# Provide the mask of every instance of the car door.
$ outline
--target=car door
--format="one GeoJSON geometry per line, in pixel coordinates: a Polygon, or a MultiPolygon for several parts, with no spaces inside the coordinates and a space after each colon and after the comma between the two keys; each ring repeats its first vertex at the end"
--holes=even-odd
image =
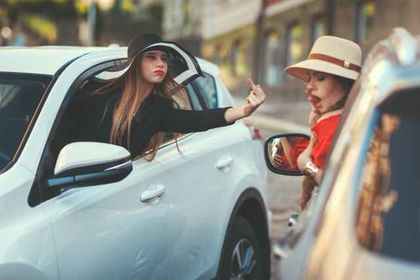
{"type": "Polygon", "coordinates": [[[143,162],[139,160],[133,163],[133,170],[128,177],[119,182],[110,184],[80,188],[66,191],[47,202],[51,211],[56,213],[52,226],[55,240],[61,279],[136,279],[153,278],[168,249],[171,231],[168,227],[167,217],[169,204],[159,198],[165,189],[158,190],[164,185],[158,180],[161,169],[158,163],[143,162]]]}
{"type": "MultiPolygon", "coordinates": [[[[146,163],[140,159],[133,162],[133,169],[129,176],[119,182],[101,185],[70,189],[60,193],[49,193],[41,204],[51,217],[51,225],[57,257],[58,269],[61,279],[157,279],[153,276],[159,265],[161,257],[169,247],[167,243],[170,232],[167,228],[167,217],[168,205],[161,202],[159,198],[162,194],[156,179],[160,173],[159,163],[146,163]]],[[[83,83],[86,77],[93,75],[107,65],[107,60],[122,57],[114,54],[111,58],[96,56],[92,58],[88,56],[80,58],[79,62],[71,64],[60,76],[55,85],[61,87],[52,89],[46,104],[63,104],[58,112],[56,120],[50,132],[43,158],[48,158],[48,145],[54,142],[54,138],[64,131],[54,131],[59,128],[62,117],[66,115],[64,106],[69,103],[73,90],[78,88],[79,83],[83,83]],[[71,86],[67,83],[61,83],[60,78],[69,81],[74,81],[71,86]],[[63,84],[69,86],[64,89],[63,84]]],[[[40,170],[54,168],[45,162],[40,170]]],[[[42,191],[47,192],[46,186],[41,184],[42,191]]]]}
{"type": "MultiPolygon", "coordinates": [[[[262,148],[256,143],[252,144],[249,130],[241,122],[234,125],[191,134],[179,139],[179,153],[174,144],[161,148],[155,161],[161,162],[167,180],[165,196],[161,198],[171,204],[168,213],[168,223],[172,232],[170,246],[167,252],[165,267],[156,279],[210,279],[214,277],[218,266],[223,240],[225,236],[225,230],[233,208],[236,202],[234,198],[238,196],[246,184],[244,181],[247,177],[249,185],[253,185],[250,178],[255,175],[257,168],[250,159],[254,153],[253,148],[262,148]]],[[[204,104],[197,87],[191,86],[189,91],[193,106],[197,109],[204,104]]],[[[205,77],[213,79],[210,75],[205,75],[205,77]]]]}

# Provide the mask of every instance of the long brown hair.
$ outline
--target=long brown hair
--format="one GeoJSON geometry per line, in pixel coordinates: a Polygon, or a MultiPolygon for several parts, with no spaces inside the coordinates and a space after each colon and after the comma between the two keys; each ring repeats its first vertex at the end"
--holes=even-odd
{"type": "MultiPolygon", "coordinates": [[[[110,136],[110,142],[114,144],[126,146],[130,148],[131,132],[133,119],[139,109],[147,96],[144,87],[142,87],[142,74],[137,62],[143,58],[140,56],[131,66],[125,75],[119,79],[123,79],[122,84],[122,94],[117,103],[113,112],[112,124],[110,136]]],[[[154,89],[155,93],[151,92],[150,94],[159,94],[173,101],[172,96],[179,91],[186,91],[183,87],[175,82],[168,71],[167,75],[162,82],[156,85],[154,89]]],[[[155,157],[159,147],[163,142],[164,136],[164,132],[159,132],[153,135],[145,151],[149,151],[148,152],[144,159],[151,161],[155,157]]],[[[177,140],[179,134],[175,134],[175,140],[179,151],[177,140]]]]}
{"type": "Polygon", "coordinates": [[[354,80],[338,76],[334,75],[331,75],[336,79],[337,79],[340,85],[343,90],[344,94],[344,96],[332,106],[329,109],[329,111],[333,111],[344,108],[346,102],[352,88],[355,82],[354,80]]]}

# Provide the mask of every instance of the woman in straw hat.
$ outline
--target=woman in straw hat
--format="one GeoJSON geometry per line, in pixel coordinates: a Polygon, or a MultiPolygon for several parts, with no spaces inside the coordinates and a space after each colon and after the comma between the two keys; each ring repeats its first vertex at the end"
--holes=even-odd
{"type": "Polygon", "coordinates": [[[305,93],[311,106],[311,111],[309,117],[309,122],[312,134],[310,142],[306,150],[301,153],[298,159],[298,167],[305,175],[303,182],[300,200],[300,208],[304,209],[311,196],[314,187],[318,185],[323,174],[327,158],[333,142],[335,134],[339,125],[344,105],[355,80],[358,78],[361,70],[361,48],[355,43],[345,39],[333,36],[323,36],[316,40],[307,59],[299,63],[290,66],[286,68],[287,73],[305,82],[305,93]]]}
{"type": "Polygon", "coordinates": [[[200,75],[201,70],[195,58],[180,46],[172,42],[162,41],[159,36],[150,34],[136,36],[128,45],[128,62],[118,69],[122,73],[121,77],[97,91],[92,101],[96,105],[88,110],[101,107],[100,117],[96,118],[94,128],[88,124],[84,127],[92,127],[94,136],[96,141],[110,142],[128,148],[133,157],[143,155],[148,150],[146,159],[152,160],[163,140],[163,132],[174,132],[185,133],[205,130],[228,125],[253,113],[265,101],[265,94],[258,85],[254,85],[250,79],[250,93],[245,104],[241,106],[199,111],[183,110],[175,107],[174,94],[185,91],[183,86],[200,75]]]}

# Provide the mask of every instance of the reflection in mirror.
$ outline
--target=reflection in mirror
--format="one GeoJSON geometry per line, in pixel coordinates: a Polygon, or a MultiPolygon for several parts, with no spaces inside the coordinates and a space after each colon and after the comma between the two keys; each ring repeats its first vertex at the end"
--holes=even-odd
{"type": "Polygon", "coordinates": [[[299,169],[297,164],[297,160],[299,156],[305,149],[309,143],[309,136],[302,134],[286,134],[274,136],[267,140],[266,145],[266,158],[267,164],[270,170],[277,173],[289,175],[303,175],[299,169]]]}

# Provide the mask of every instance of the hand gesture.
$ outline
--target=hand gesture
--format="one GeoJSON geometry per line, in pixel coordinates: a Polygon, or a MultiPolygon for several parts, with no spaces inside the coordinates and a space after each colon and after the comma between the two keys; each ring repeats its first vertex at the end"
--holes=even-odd
{"type": "Polygon", "coordinates": [[[251,114],[265,101],[266,97],[266,95],[262,89],[260,85],[255,85],[252,79],[248,79],[248,85],[250,89],[249,95],[246,99],[247,103],[243,106],[245,116],[249,116],[251,114]]]}

